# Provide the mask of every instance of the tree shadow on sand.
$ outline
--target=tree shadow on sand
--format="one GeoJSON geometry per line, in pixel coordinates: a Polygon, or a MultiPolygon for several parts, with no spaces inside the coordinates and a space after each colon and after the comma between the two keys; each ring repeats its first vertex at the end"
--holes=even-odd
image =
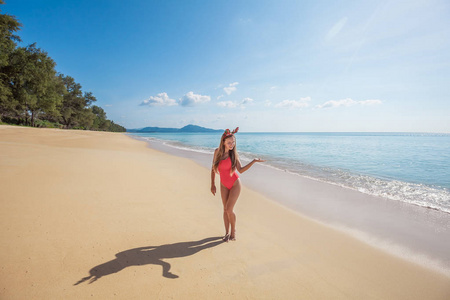
{"type": "Polygon", "coordinates": [[[89,276],[83,278],[73,285],[77,285],[89,280],[89,283],[93,283],[101,277],[116,273],[130,266],[138,266],[152,264],[162,266],[162,275],[167,278],[178,278],[178,276],[170,272],[171,265],[161,259],[185,257],[192,255],[202,250],[216,246],[223,243],[221,237],[210,237],[199,241],[183,242],[158,246],[151,246],[136,248],[120,252],[116,254],[116,259],[107,262],[94,267],[89,272],[89,276]]]}

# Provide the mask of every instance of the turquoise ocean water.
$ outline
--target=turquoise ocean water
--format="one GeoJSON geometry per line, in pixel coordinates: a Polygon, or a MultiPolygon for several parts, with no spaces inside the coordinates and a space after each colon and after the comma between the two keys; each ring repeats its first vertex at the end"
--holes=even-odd
{"type": "MultiPolygon", "coordinates": [[[[248,161],[256,157],[267,159],[266,165],[300,175],[352,189],[368,194],[405,202],[450,213],[450,134],[412,133],[237,133],[237,148],[242,161],[248,161]]],[[[144,140],[159,140],[172,147],[211,154],[219,144],[221,133],[132,133],[144,140]]]]}

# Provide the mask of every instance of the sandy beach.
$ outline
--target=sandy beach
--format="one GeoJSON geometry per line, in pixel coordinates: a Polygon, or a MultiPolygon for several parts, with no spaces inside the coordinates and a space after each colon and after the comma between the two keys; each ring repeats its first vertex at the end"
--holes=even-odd
{"type": "Polygon", "coordinates": [[[237,242],[222,243],[220,237],[223,232],[221,195],[213,196],[209,190],[210,170],[188,159],[171,155],[148,148],[146,143],[131,138],[123,134],[0,126],[0,202],[1,272],[0,299],[289,299],[450,299],[450,277],[386,253],[279,204],[249,188],[243,179],[243,189],[235,209],[237,216],[237,242]]]}

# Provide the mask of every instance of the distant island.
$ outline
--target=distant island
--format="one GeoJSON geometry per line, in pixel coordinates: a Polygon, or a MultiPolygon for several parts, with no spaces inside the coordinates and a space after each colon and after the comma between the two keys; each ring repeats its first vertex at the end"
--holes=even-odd
{"type": "Polygon", "coordinates": [[[181,128],[171,128],[151,127],[147,127],[139,129],[127,129],[127,132],[142,133],[158,132],[163,133],[180,133],[184,132],[188,133],[209,132],[209,133],[214,132],[221,132],[224,130],[218,130],[206,128],[199,126],[190,124],[181,128]]]}

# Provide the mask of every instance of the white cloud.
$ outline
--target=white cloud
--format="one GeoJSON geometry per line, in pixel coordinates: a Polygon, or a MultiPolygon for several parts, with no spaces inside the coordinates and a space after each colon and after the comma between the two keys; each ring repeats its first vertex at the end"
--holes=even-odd
{"type": "Polygon", "coordinates": [[[332,100],[328,101],[321,105],[318,105],[314,108],[323,109],[333,108],[342,107],[347,107],[357,105],[367,106],[372,105],[378,105],[382,104],[382,100],[370,100],[356,101],[350,98],[345,98],[347,99],[337,100],[332,100]]]}
{"type": "Polygon", "coordinates": [[[221,101],[223,102],[218,102],[217,105],[221,107],[233,108],[237,107],[238,104],[236,102],[228,101],[221,101]]]}
{"type": "Polygon", "coordinates": [[[300,100],[284,100],[275,105],[275,107],[284,108],[294,109],[297,108],[304,108],[309,106],[309,103],[307,102],[311,101],[311,98],[310,97],[306,97],[304,98],[300,98],[300,100]]]}
{"type": "Polygon", "coordinates": [[[223,89],[226,94],[229,95],[233,92],[237,90],[236,86],[240,83],[237,82],[236,82],[229,84],[229,86],[224,88],[223,89]]]}
{"type": "Polygon", "coordinates": [[[357,104],[357,102],[349,98],[345,98],[347,99],[337,100],[332,100],[328,101],[321,105],[317,105],[316,108],[322,109],[323,108],[333,108],[342,107],[340,106],[348,107],[357,104]]]}
{"type": "Polygon", "coordinates": [[[217,97],[217,100],[219,100],[225,96],[223,95],[221,95],[217,97]]]}
{"type": "Polygon", "coordinates": [[[172,106],[177,105],[176,101],[168,97],[167,93],[163,92],[164,93],[160,93],[156,96],[150,96],[149,99],[143,101],[140,105],[143,106],[172,106]]]}
{"type": "Polygon", "coordinates": [[[270,100],[266,100],[264,104],[264,106],[269,107],[273,104],[272,103],[270,100]]]}
{"type": "Polygon", "coordinates": [[[326,40],[330,40],[332,39],[339,34],[340,31],[342,30],[346,23],[348,19],[347,17],[342,17],[338,22],[334,24],[332,28],[330,29],[325,38],[326,40]]]}
{"type": "Polygon", "coordinates": [[[252,104],[254,100],[252,98],[248,98],[248,97],[240,101],[226,101],[218,102],[217,105],[221,107],[234,108],[239,107],[243,109],[245,108],[245,105],[250,104],[252,104]]]}
{"type": "Polygon", "coordinates": [[[359,101],[359,104],[363,105],[363,106],[378,105],[382,104],[382,101],[381,100],[373,99],[374,100],[369,100],[359,101]]]}
{"type": "Polygon", "coordinates": [[[205,103],[210,101],[210,96],[195,94],[191,91],[190,91],[180,99],[180,104],[183,106],[193,106],[200,103],[205,103]]]}
{"type": "Polygon", "coordinates": [[[253,103],[254,100],[250,98],[246,97],[248,98],[244,98],[241,102],[242,105],[247,104],[253,103]]]}

